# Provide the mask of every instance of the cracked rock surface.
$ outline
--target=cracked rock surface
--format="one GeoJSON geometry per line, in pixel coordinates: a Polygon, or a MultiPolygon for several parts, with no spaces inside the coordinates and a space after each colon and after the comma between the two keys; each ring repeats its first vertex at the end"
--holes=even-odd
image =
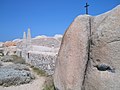
{"type": "Polygon", "coordinates": [[[92,58],[90,58],[86,76],[85,80],[84,89],[85,90],[119,90],[120,88],[120,5],[113,9],[113,10],[106,13],[102,15],[100,15],[96,17],[94,17],[92,24],[92,42],[90,56],[92,58]],[[94,67],[96,65],[99,67],[94,67]],[[101,71],[100,67],[103,69],[101,71]],[[103,67],[104,65],[104,69],[103,67]],[[101,66],[102,65],[102,68],[101,66]]]}
{"type": "Polygon", "coordinates": [[[56,64],[56,67],[54,77],[54,83],[57,90],[119,90],[120,88],[120,5],[108,12],[94,17],[87,15],[82,15],[77,17],[72,23],[65,33],[62,42],[58,56],[56,64]]]}
{"type": "Polygon", "coordinates": [[[82,86],[82,84],[85,72],[87,60],[88,58],[88,48],[87,50],[88,44],[88,37],[90,33],[89,24],[89,17],[91,16],[78,16],[70,26],[66,32],[63,38],[64,38],[62,42],[61,48],[59,52],[58,57],[56,64],[56,68],[54,77],[54,81],[55,85],[58,90],[80,90],[80,89],[82,86]]]}

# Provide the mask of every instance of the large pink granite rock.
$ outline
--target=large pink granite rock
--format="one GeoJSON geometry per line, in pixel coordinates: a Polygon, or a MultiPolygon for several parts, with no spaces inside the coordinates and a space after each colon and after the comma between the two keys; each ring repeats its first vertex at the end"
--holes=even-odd
{"type": "Polygon", "coordinates": [[[92,29],[91,29],[93,33],[92,34],[91,52],[91,58],[88,67],[87,72],[87,76],[85,80],[85,86],[84,90],[120,90],[120,6],[117,7],[113,9],[113,10],[101,15],[95,17],[92,23],[92,29]]]}
{"type": "Polygon", "coordinates": [[[120,88],[120,6],[117,6],[117,7],[110,11],[104,14],[96,16],[97,17],[87,16],[89,15],[78,16],[73,22],[65,33],[62,42],[58,57],[57,59],[55,72],[54,77],[54,82],[56,89],[61,90],[119,90],[120,88]]]}
{"type": "Polygon", "coordinates": [[[88,43],[90,32],[90,16],[84,15],[82,16],[78,16],[73,22],[65,33],[63,39],[60,50],[58,56],[56,64],[56,68],[54,77],[54,81],[55,85],[58,90],[80,90],[82,86],[82,83],[84,78],[84,74],[86,67],[86,65],[88,57],[88,43]]]}

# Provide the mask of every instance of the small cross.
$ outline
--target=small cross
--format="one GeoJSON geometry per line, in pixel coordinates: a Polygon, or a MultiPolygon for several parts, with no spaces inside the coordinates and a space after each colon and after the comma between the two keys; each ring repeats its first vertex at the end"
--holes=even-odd
{"type": "Polygon", "coordinates": [[[85,9],[86,7],[86,14],[88,14],[88,6],[89,6],[87,2],[85,7],[84,5],[85,9]]]}

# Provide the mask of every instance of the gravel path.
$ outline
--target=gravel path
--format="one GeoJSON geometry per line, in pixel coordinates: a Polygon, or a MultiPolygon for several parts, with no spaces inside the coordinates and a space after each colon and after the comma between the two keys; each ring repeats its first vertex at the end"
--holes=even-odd
{"type": "Polygon", "coordinates": [[[44,84],[45,78],[44,77],[40,77],[36,79],[32,82],[31,83],[18,86],[16,86],[4,87],[0,86],[0,90],[42,90],[42,85],[44,84]]]}

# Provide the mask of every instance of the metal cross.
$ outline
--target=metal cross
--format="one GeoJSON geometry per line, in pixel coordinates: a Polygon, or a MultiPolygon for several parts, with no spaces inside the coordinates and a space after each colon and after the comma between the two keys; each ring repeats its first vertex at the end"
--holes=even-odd
{"type": "Polygon", "coordinates": [[[86,9],[86,14],[88,14],[88,6],[89,6],[87,2],[85,6],[84,6],[86,9]]]}

